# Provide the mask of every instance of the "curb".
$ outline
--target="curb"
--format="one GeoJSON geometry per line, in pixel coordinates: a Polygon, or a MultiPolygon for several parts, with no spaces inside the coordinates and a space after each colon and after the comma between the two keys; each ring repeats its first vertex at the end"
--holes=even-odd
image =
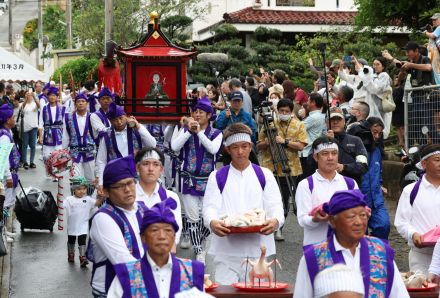
{"type": "MultiPolygon", "coordinates": [[[[8,253],[5,257],[0,257],[0,277],[1,275],[0,284],[1,284],[0,291],[0,298],[5,298],[9,297],[10,291],[10,285],[11,267],[13,243],[9,243],[8,246],[8,253]]],[[[9,217],[7,224],[8,231],[12,231],[12,223],[13,217],[9,217]]]]}

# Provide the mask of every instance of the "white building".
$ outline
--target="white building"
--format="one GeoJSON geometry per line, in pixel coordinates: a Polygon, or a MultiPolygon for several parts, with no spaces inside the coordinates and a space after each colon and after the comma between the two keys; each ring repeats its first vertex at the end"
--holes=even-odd
{"type": "Polygon", "coordinates": [[[212,29],[217,25],[224,22],[232,24],[241,32],[253,32],[257,27],[262,26],[278,29],[284,32],[310,32],[327,31],[331,29],[347,29],[353,24],[356,13],[356,8],[353,0],[202,0],[200,4],[203,7],[207,7],[207,12],[203,18],[195,19],[193,23],[193,41],[203,41],[213,36],[212,29]]]}

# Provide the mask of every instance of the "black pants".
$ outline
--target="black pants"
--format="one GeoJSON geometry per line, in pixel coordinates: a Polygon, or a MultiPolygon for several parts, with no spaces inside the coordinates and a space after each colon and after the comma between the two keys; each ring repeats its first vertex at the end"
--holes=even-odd
{"type": "MultiPolygon", "coordinates": [[[[287,178],[285,177],[276,177],[280,184],[280,189],[282,197],[284,212],[284,217],[287,218],[288,213],[290,209],[290,203],[289,205],[290,195],[289,186],[287,182],[287,178]]],[[[291,176],[291,181],[292,181],[294,185],[291,185],[293,192],[293,201],[295,198],[296,186],[297,176],[291,176]]]]}
{"type": "MultiPolygon", "coordinates": [[[[87,235],[85,234],[78,236],[78,244],[79,246],[86,245],[86,243],[87,235]]],[[[76,242],[76,240],[77,236],[69,235],[68,236],[68,244],[70,244],[74,245],[76,242]]]]}

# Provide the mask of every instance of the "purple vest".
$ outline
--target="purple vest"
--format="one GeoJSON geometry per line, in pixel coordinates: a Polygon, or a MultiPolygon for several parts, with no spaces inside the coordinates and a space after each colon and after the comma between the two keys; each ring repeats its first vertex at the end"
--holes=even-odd
{"type": "Polygon", "coordinates": [[[55,119],[52,119],[52,114],[50,110],[50,105],[44,106],[42,111],[43,115],[43,126],[44,130],[43,139],[43,144],[47,146],[56,146],[62,144],[63,122],[64,115],[65,111],[65,107],[56,106],[56,115],[55,119]]]}
{"type": "MultiPolygon", "coordinates": [[[[104,112],[101,107],[99,110],[94,113],[95,114],[97,115],[106,128],[110,127],[110,122],[107,117],[105,112],[104,112]]],[[[99,145],[100,135],[96,136],[93,136],[95,141],[95,144],[98,145],[99,145]]]]}
{"type": "MultiPolygon", "coordinates": [[[[115,207],[109,202],[107,201],[92,217],[89,222],[89,227],[91,227],[94,218],[99,212],[104,213],[108,215],[116,222],[120,229],[120,231],[123,235],[128,249],[135,259],[141,259],[140,251],[137,243],[136,236],[128,220],[123,212],[119,209],[115,207]]],[[[94,278],[94,274],[97,268],[102,266],[106,266],[105,283],[105,288],[106,292],[107,292],[115,275],[115,272],[113,266],[108,259],[100,262],[94,262],[94,256],[92,246],[89,239],[86,256],[93,263],[92,276],[92,281],[94,278]]],[[[145,204],[142,202],[138,202],[138,210],[136,214],[137,220],[140,227],[142,222],[142,218],[146,208],[145,204]]]]}
{"type": "MultiPolygon", "coordinates": [[[[198,137],[196,134],[192,134],[183,147],[183,155],[184,159],[182,177],[183,175],[183,180],[182,193],[197,196],[202,196],[204,195],[209,175],[215,168],[216,156],[206,151],[206,150],[200,142],[198,137]]],[[[209,126],[208,126],[204,133],[207,138],[212,141],[222,132],[209,126]]]]}
{"type": "Polygon", "coordinates": [[[18,183],[18,176],[16,172],[18,170],[21,157],[21,155],[13,139],[12,132],[8,129],[4,128],[0,128],[0,138],[4,135],[8,136],[8,137],[10,141],[13,145],[12,149],[9,155],[9,163],[12,176],[13,184],[13,188],[17,187],[18,183]]]}
{"type": "MultiPolygon", "coordinates": [[[[116,140],[115,130],[112,127],[112,129],[102,134],[105,140],[107,152],[107,162],[108,162],[114,159],[123,157],[118,148],[116,140]]],[[[134,157],[137,151],[142,148],[142,143],[140,135],[138,131],[127,126],[127,130],[128,154],[134,157]]]]}
{"type": "Polygon", "coordinates": [[[83,162],[93,161],[95,157],[95,144],[91,134],[90,114],[87,112],[86,118],[86,122],[85,127],[83,132],[80,133],[77,118],[76,112],[71,114],[65,114],[66,128],[67,132],[69,136],[69,145],[70,153],[73,158],[75,163],[83,162]]]}
{"type": "Polygon", "coordinates": [[[162,152],[164,152],[165,151],[164,146],[165,139],[163,129],[161,124],[147,124],[146,127],[149,132],[156,140],[156,147],[162,152]]]}
{"type": "MultiPolygon", "coordinates": [[[[364,283],[365,293],[365,297],[388,298],[390,294],[393,282],[394,274],[394,251],[384,242],[377,238],[365,236],[361,239],[360,256],[360,265],[364,283]]],[[[323,270],[337,263],[346,264],[341,251],[336,251],[333,240],[333,235],[326,240],[322,242],[304,247],[304,255],[312,285],[313,285],[316,275],[323,270]]]]}
{"type": "MultiPolygon", "coordinates": [[[[118,264],[114,266],[117,275],[123,290],[123,298],[139,297],[150,298],[159,298],[159,294],[155,282],[151,267],[145,255],[141,260],[124,264],[118,264]]],[[[194,260],[182,259],[178,258],[173,255],[170,255],[172,259],[172,272],[171,283],[168,297],[173,297],[177,293],[191,289],[193,287],[197,287],[200,291],[204,291],[204,265],[200,262],[194,260]]]]}

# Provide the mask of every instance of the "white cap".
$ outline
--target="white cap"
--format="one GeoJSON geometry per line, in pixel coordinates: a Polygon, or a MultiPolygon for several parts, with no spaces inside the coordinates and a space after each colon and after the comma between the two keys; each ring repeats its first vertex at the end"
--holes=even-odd
{"type": "Polygon", "coordinates": [[[347,266],[342,264],[337,264],[324,270],[317,275],[314,282],[314,297],[317,298],[328,297],[326,296],[333,293],[342,292],[349,292],[358,293],[360,298],[364,296],[364,285],[362,275],[359,270],[354,270],[347,266]]]}

